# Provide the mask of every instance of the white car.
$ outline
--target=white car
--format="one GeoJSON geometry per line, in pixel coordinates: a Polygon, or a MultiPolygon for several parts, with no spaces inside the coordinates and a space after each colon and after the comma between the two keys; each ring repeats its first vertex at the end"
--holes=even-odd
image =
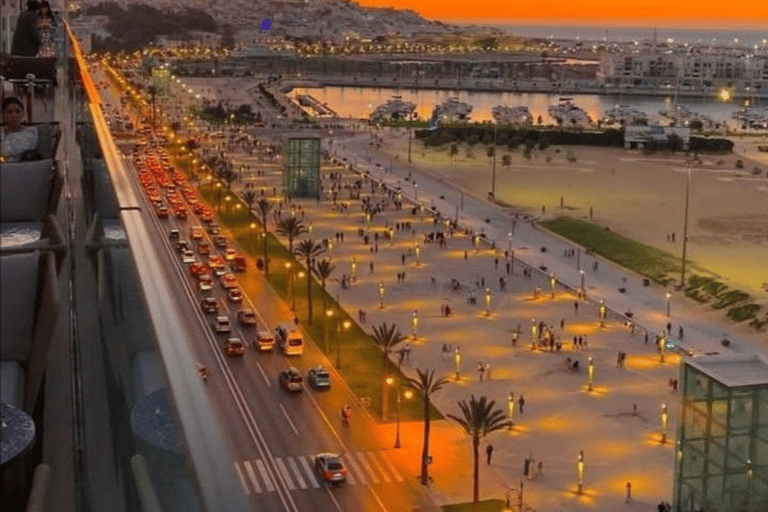
{"type": "Polygon", "coordinates": [[[182,252],[182,262],[186,264],[190,264],[195,262],[196,258],[195,254],[192,250],[188,249],[187,249],[182,252]]]}
{"type": "Polygon", "coordinates": [[[219,316],[214,319],[213,326],[216,333],[227,333],[227,334],[231,332],[231,323],[228,317],[224,316],[219,316]]]}
{"type": "Polygon", "coordinates": [[[212,290],[213,286],[213,281],[210,275],[205,274],[198,276],[198,287],[201,292],[207,292],[212,290]]]}

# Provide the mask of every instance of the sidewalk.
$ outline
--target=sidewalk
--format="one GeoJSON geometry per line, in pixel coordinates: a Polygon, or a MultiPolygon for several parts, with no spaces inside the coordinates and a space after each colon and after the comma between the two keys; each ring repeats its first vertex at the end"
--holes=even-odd
{"type": "MultiPolygon", "coordinates": [[[[670,437],[675,430],[676,396],[670,395],[665,383],[677,374],[677,357],[668,356],[662,365],[652,343],[645,345],[642,335],[633,335],[621,324],[610,319],[601,330],[594,308],[582,302],[578,312],[574,311],[574,296],[559,288],[552,300],[546,278],[534,272],[530,278],[521,276],[522,267],[516,265],[514,275],[507,275],[503,254],[472,245],[472,238],[462,233],[447,234],[447,247],[441,248],[435,243],[424,243],[425,233],[446,230],[426,214],[412,214],[408,203],[400,211],[388,206],[374,217],[368,230],[358,201],[349,201],[348,213],[332,212],[330,201],[293,201],[304,210],[304,223],[312,222],[314,239],[333,238],[332,262],[337,268],[327,288],[349,311],[366,310],[368,319],[363,328],[394,321],[404,335],[413,335],[412,322],[414,310],[418,316],[416,339],[408,339],[413,352],[403,363],[404,374],[415,378],[415,368],[434,368],[452,381],[432,399],[436,407],[444,413],[461,414],[456,402],[483,395],[496,401],[496,407],[506,410],[506,399],[510,392],[524,395],[527,405],[523,414],[516,411],[514,431],[494,433],[481,443],[480,489],[482,498],[503,498],[510,487],[519,487],[524,459],[530,455],[544,464],[543,477],[525,482],[525,501],[539,511],[616,510],[649,510],[663,499],[669,500],[672,468],[672,443],[659,444],[659,412],[662,401],[668,401],[670,437]],[[562,352],[530,349],[531,318],[545,322],[563,344],[562,352]],[[575,463],[579,450],[585,450],[587,464],[586,495],[576,495],[575,463]],[[460,380],[455,379],[455,362],[441,350],[445,343],[461,349],[460,380]],[[587,393],[585,366],[590,355],[595,362],[595,391],[587,393]],[[385,239],[385,227],[408,222],[413,229],[396,230],[392,243],[385,239]],[[356,281],[346,289],[340,285],[341,275],[352,276],[353,257],[356,264],[356,281]],[[635,503],[623,504],[625,482],[632,481],[635,503]],[[570,339],[580,335],[587,338],[589,348],[574,349],[570,339]],[[627,351],[626,369],[615,368],[617,351],[627,351]],[[481,361],[491,367],[491,379],[486,372],[482,383],[476,368],[481,361]],[[567,357],[580,361],[580,372],[565,370],[567,357]],[[495,447],[491,466],[485,462],[486,441],[495,447]],[[517,347],[512,347],[510,331],[521,330],[517,347]],[[385,285],[384,308],[380,310],[379,281],[385,285]],[[360,228],[372,238],[367,245],[357,233],[360,228]],[[450,304],[451,317],[440,315],[443,304],[450,304]],[[486,316],[485,288],[491,292],[489,312],[486,316]],[[532,299],[535,286],[543,290],[539,298],[532,299]],[[505,291],[500,290],[499,276],[506,278],[505,291]],[[337,232],[344,232],[344,242],[336,243],[337,232]],[[451,279],[459,280],[460,290],[453,290],[451,279]],[[474,292],[476,304],[466,301],[474,292]],[[379,233],[378,252],[374,239],[379,233]]],[[[470,439],[451,421],[432,422],[431,451],[433,456],[431,493],[439,504],[472,500],[472,460],[470,439]]],[[[419,421],[402,423],[400,458],[412,474],[418,474],[423,426],[419,421]]],[[[249,182],[269,190],[279,183],[280,175],[276,168],[249,182]]],[[[527,250],[533,266],[540,264],[535,247],[515,238],[516,254],[527,250]]],[[[372,195],[369,182],[362,190],[374,203],[386,201],[386,193],[375,189],[372,195]]],[[[394,439],[395,424],[379,425],[382,437],[394,439]]],[[[518,223],[515,234],[544,235],[518,223]]],[[[345,170],[342,184],[351,185],[358,176],[345,170]]],[[[468,215],[460,221],[473,221],[478,228],[489,226],[468,215]]],[[[346,199],[347,189],[342,187],[340,199],[346,199]]],[[[495,219],[504,217],[488,208],[495,219]]],[[[473,199],[470,206],[483,205],[473,199]]]]}

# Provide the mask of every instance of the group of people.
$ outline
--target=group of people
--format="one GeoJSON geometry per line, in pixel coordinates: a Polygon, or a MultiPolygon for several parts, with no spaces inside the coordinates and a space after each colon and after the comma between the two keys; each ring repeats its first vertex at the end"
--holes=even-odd
{"type": "Polygon", "coordinates": [[[27,0],[27,10],[19,15],[13,36],[11,50],[11,55],[27,57],[55,57],[55,36],[57,23],[48,1],[27,0]]]}

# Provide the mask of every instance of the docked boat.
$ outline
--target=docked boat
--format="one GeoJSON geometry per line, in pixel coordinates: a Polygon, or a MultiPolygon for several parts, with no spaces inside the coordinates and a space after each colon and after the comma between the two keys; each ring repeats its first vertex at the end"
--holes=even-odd
{"type": "Polygon", "coordinates": [[[759,109],[751,107],[742,107],[731,115],[732,119],[734,119],[742,126],[757,129],[763,129],[768,128],[768,108],[759,109]]]}
{"type": "Polygon", "coordinates": [[[710,118],[701,114],[692,111],[681,105],[677,105],[673,103],[666,108],[659,111],[660,115],[668,119],[676,125],[681,126],[699,127],[703,130],[709,131],[717,128],[717,123],[710,118]]]}
{"type": "Polygon", "coordinates": [[[401,96],[395,95],[385,103],[379,106],[371,113],[370,118],[373,121],[378,121],[386,119],[396,120],[401,119],[405,119],[413,115],[416,108],[415,103],[406,101],[403,100],[401,96]]]}
{"type": "Polygon", "coordinates": [[[592,122],[585,110],[577,106],[572,102],[572,98],[560,98],[558,104],[548,106],[548,113],[560,126],[587,126],[592,122]]]}
{"type": "Polygon", "coordinates": [[[617,105],[610,109],[607,109],[604,113],[605,117],[603,121],[608,124],[612,124],[616,123],[624,125],[642,125],[647,124],[648,119],[645,113],[627,105],[617,105]]]}
{"type": "Polygon", "coordinates": [[[533,123],[533,118],[527,106],[517,106],[511,107],[503,105],[499,105],[492,108],[492,114],[495,120],[499,124],[520,124],[525,125],[533,123]]]}
{"type": "Polygon", "coordinates": [[[459,101],[458,97],[451,97],[436,107],[436,112],[439,119],[451,121],[465,121],[469,119],[469,115],[473,108],[470,104],[459,101]]]}

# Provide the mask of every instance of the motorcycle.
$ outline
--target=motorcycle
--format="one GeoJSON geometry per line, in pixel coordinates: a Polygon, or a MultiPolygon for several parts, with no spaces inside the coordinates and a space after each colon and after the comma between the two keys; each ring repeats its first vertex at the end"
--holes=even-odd
{"type": "Polygon", "coordinates": [[[351,414],[351,407],[348,405],[346,405],[342,407],[341,412],[342,416],[342,420],[345,425],[349,425],[351,414]]]}
{"type": "Polygon", "coordinates": [[[201,363],[197,363],[198,373],[205,383],[206,382],[207,382],[208,375],[208,371],[206,367],[202,364],[201,363]]]}

